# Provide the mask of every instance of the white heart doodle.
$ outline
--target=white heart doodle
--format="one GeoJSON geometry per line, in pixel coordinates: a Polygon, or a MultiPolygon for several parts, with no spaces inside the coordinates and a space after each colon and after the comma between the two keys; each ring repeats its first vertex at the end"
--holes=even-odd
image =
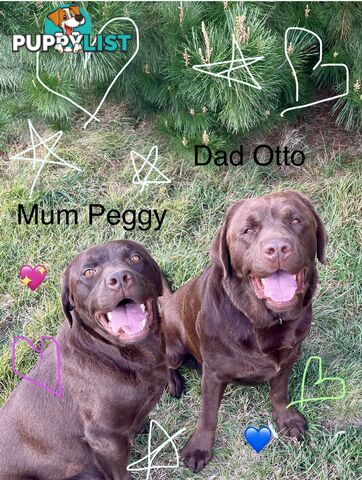
{"type": "Polygon", "coordinates": [[[283,117],[286,112],[297,109],[300,109],[317,104],[322,103],[340,98],[348,95],[349,91],[349,71],[348,66],[342,63],[327,63],[321,64],[322,58],[323,47],[321,38],[314,32],[310,30],[300,27],[290,27],[285,31],[284,44],[285,56],[292,70],[293,76],[295,80],[296,92],[296,102],[300,101],[299,100],[299,85],[297,75],[288,53],[288,32],[292,30],[296,30],[303,31],[309,33],[313,35],[318,39],[319,43],[319,59],[317,63],[313,66],[313,71],[320,66],[321,68],[326,67],[344,67],[346,71],[346,91],[342,94],[331,97],[313,102],[288,108],[284,110],[279,114],[283,117]]]}
{"type": "MultiPolygon", "coordinates": [[[[111,82],[98,105],[93,114],[70,98],[48,87],[40,78],[39,73],[40,69],[39,52],[36,53],[36,77],[39,83],[48,91],[68,101],[88,115],[90,117],[83,126],[84,130],[92,120],[99,122],[99,120],[96,116],[102,106],[114,84],[130,63],[131,63],[138,53],[139,49],[139,31],[135,22],[130,17],[115,17],[104,24],[97,34],[101,34],[105,27],[114,22],[119,20],[123,20],[131,22],[135,29],[136,35],[136,46],[135,51],[111,82]]],[[[93,52],[86,52],[84,60],[84,69],[87,65],[93,52]]],[[[97,36],[92,43],[93,46],[95,44],[97,36]]]]}

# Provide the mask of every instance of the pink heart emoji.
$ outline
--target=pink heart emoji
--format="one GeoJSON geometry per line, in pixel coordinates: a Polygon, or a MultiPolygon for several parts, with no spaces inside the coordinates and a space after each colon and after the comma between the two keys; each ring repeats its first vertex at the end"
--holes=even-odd
{"type": "Polygon", "coordinates": [[[20,280],[34,292],[38,287],[44,280],[46,276],[46,270],[43,265],[38,265],[33,268],[29,265],[23,265],[20,269],[19,273],[22,280],[20,280]]]}
{"type": "Polygon", "coordinates": [[[60,398],[62,395],[61,377],[60,354],[60,345],[57,340],[50,336],[42,336],[40,348],[38,348],[27,338],[23,336],[14,336],[12,343],[12,369],[15,374],[21,378],[26,380],[36,386],[60,398]],[[49,386],[45,384],[39,380],[32,378],[24,374],[17,370],[16,365],[16,346],[19,340],[24,341],[31,347],[33,351],[40,354],[40,361],[43,360],[44,352],[44,341],[47,340],[51,341],[54,344],[57,364],[57,385],[56,390],[49,386]]]}

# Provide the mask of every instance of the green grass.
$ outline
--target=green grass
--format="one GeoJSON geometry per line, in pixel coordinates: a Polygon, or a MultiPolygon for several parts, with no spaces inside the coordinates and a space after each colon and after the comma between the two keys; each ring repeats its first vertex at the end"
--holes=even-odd
{"type": "MultiPolygon", "coordinates": [[[[332,480],[361,478],[361,382],[361,248],[361,171],[358,160],[351,160],[348,154],[339,155],[328,152],[321,157],[309,150],[305,166],[286,171],[273,167],[260,167],[251,162],[240,168],[194,167],[192,153],[170,146],[169,139],[156,132],[150,123],[143,123],[134,131],[130,113],[108,104],[101,124],[84,131],[77,125],[65,132],[58,149],[59,155],[81,167],[83,172],[46,166],[31,202],[27,195],[35,173],[29,164],[0,159],[0,222],[0,403],[4,402],[19,380],[11,371],[11,338],[18,333],[35,340],[42,335],[55,335],[63,318],[60,303],[60,274],[75,254],[90,245],[121,238],[134,239],[145,244],[176,288],[199,272],[208,264],[208,253],[212,239],[229,205],[239,198],[290,188],[299,190],[310,196],[326,224],[330,239],[327,250],[327,265],[319,267],[320,285],[314,303],[314,319],[310,336],[304,343],[302,357],[294,369],[290,382],[291,399],[297,399],[304,366],[309,355],[321,355],[325,375],[342,377],[346,381],[347,394],[344,400],[305,404],[304,411],[309,423],[309,433],[301,444],[286,443],[282,438],[275,440],[260,454],[254,454],[244,440],[243,432],[248,425],[262,425],[272,421],[267,384],[259,387],[228,386],[221,408],[213,460],[205,470],[197,475],[182,467],[174,470],[159,470],[151,475],[156,479],[228,480],[247,479],[332,480]],[[120,225],[111,227],[102,219],[89,227],[84,215],[87,205],[93,202],[121,210],[128,208],[168,209],[162,231],[126,232],[120,225]],[[79,208],[83,216],[79,225],[29,226],[17,225],[16,210],[18,202],[30,206],[35,202],[44,208],[79,208]],[[142,194],[139,187],[132,184],[133,171],[130,158],[131,149],[147,154],[152,145],[159,145],[159,167],[172,180],[172,184],[148,186],[142,194]],[[35,293],[21,285],[17,277],[18,268],[25,263],[43,263],[49,272],[46,280],[35,293]]],[[[179,449],[194,429],[200,410],[200,378],[196,372],[185,367],[184,372],[187,379],[187,393],[178,401],[165,394],[151,415],[171,434],[184,427],[188,430],[176,442],[179,449]]],[[[27,126],[25,122],[17,125],[7,152],[10,156],[28,146],[27,126]]],[[[147,453],[147,435],[137,437],[132,450],[133,462],[147,453]]],[[[30,369],[35,359],[23,349],[19,358],[22,370],[30,369]]],[[[174,461],[170,449],[156,461],[174,461]]],[[[133,474],[135,479],[140,480],[147,476],[145,472],[133,474]]],[[[153,439],[157,445],[164,439],[161,433],[153,439]]],[[[337,395],[332,385],[325,393],[337,395]]],[[[42,126],[34,122],[36,128],[43,131],[42,126]]]]}

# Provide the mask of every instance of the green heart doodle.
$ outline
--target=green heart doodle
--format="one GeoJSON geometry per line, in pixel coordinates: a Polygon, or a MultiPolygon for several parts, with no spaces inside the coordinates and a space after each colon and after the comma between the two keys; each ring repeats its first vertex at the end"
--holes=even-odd
{"type": "Polygon", "coordinates": [[[345,398],[346,394],[346,387],[345,382],[342,378],[336,377],[327,377],[323,378],[322,373],[322,361],[321,357],[317,356],[312,356],[308,358],[303,374],[301,388],[301,395],[299,400],[296,400],[290,403],[287,407],[288,408],[294,405],[300,404],[300,408],[303,408],[304,403],[328,400],[336,400],[345,398]],[[318,378],[314,385],[318,386],[325,382],[331,381],[334,382],[336,381],[340,383],[342,387],[342,391],[341,395],[337,396],[326,397],[304,398],[305,387],[305,383],[309,366],[313,360],[318,360],[318,378]]]}

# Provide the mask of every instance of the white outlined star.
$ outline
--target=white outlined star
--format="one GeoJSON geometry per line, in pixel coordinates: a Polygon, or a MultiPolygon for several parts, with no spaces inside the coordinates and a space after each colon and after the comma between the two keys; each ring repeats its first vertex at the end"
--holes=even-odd
{"type": "Polygon", "coordinates": [[[40,164],[32,185],[29,198],[31,198],[34,190],[35,185],[45,164],[52,164],[59,165],[74,169],[81,172],[80,168],[69,163],[56,154],[54,150],[63,135],[62,130],[44,139],[42,139],[38,132],[35,129],[30,119],[28,119],[28,123],[32,146],[11,157],[10,160],[24,160],[32,162],[34,170],[37,162],[41,163],[40,164]],[[38,158],[36,149],[41,147],[45,148],[47,152],[43,158],[38,158]],[[47,160],[52,155],[59,161],[47,160]],[[34,134],[37,138],[38,142],[36,145],[34,139],[34,134]],[[32,157],[25,155],[32,152],[32,157]],[[47,144],[53,142],[50,146],[47,144]]]}
{"type": "Polygon", "coordinates": [[[147,471],[146,480],[149,480],[151,477],[151,470],[156,469],[173,469],[178,468],[180,464],[178,451],[175,443],[173,440],[178,436],[186,431],[186,428],[183,428],[171,436],[167,433],[165,429],[155,420],[151,419],[148,440],[148,454],[139,460],[134,462],[127,466],[127,471],[132,472],[136,472],[147,471]],[[175,453],[176,459],[176,463],[173,465],[153,465],[153,462],[156,457],[168,444],[171,444],[175,453]],[[166,436],[168,438],[158,447],[155,450],[151,451],[151,447],[153,428],[154,423],[166,436]],[[142,464],[146,460],[148,460],[148,465],[144,467],[139,467],[135,469],[136,465],[142,464]]]}
{"type": "Polygon", "coordinates": [[[262,88],[253,75],[248,66],[266,58],[263,56],[251,57],[245,58],[236,40],[234,35],[232,35],[232,59],[229,61],[223,61],[206,64],[194,65],[192,68],[202,73],[216,77],[227,79],[230,87],[232,82],[243,84],[249,86],[258,90],[262,90],[262,88]],[[231,73],[242,68],[246,70],[250,78],[252,83],[236,78],[231,77],[231,73]],[[229,67],[219,72],[209,71],[210,67],[214,67],[220,65],[229,65],[229,67]],[[240,58],[235,59],[235,53],[236,49],[240,57],[240,58]]]}
{"type": "Polygon", "coordinates": [[[156,184],[171,183],[171,180],[165,175],[156,167],[156,163],[158,159],[158,146],[153,146],[146,157],[145,157],[137,152],[131,150],[131,158],[132,162],[135,172],[133,179],[133,183],[142,185],[141,191],[142,193],[146,185],[151,184],[156,184]],[[148,180],[153,170],[157,172],[164,180],[148,180]],[[136,161],[137,156],[144,161],[140,168],[137,168],[136,161]],[[140,173],[144,170],[147,165],[150,167],[142,180],[140,173]],[[154,160],[152,161],[148,160],[154,155],[154,160]]]}

